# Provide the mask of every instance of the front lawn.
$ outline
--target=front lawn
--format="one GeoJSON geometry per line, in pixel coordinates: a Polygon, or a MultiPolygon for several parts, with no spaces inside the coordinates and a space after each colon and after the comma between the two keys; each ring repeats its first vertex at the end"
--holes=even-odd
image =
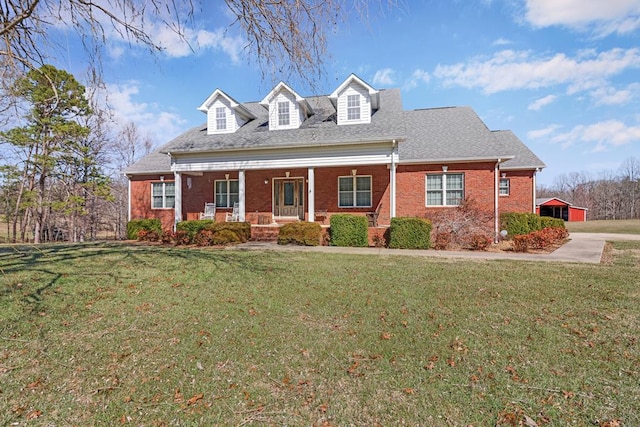
{"type": "Polygon", "coordinates": [[[640,425],[640,267],[640,242],[614,246],[612,265],[559,264],[507,261],[472,261],[294,252],[288,253],[105,244],[0,247],[0,408],[0,425],[21,425],[364,425],[511,426],[531,420],[539,425],[640,425]]]}
{"type": "Polygon", "coordinates": [[[640,234],[640,220],[636,219],[634,220],[598,220],[582,222],[566,222],[565,224],[570,233],[578,233],[582,232],[589,233],[599,233],[632,234],[640,234]]]}

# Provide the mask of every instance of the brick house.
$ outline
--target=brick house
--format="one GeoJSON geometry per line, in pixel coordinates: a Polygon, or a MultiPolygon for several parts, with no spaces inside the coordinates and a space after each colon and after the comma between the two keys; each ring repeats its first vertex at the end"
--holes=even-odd
{"type": "Polygon", "coordinates": [[[235,205],[239,221],[247,221],[254,225],[280,223],[293,220],[328,222],[331,215],[341,213],[376,216],[378,226],[388,226],[392,217],[401,216],[429,217],[433,213],[456,206],[465,198],[473,199],[478,205],[494,214],[496,221],[500,212],[535,212],[535,174],[546,165],[510,131],[490,131],[470,107],[449,107],[408,111],[403,109],[400,89],[376,90],[353,73],[329,96],[303,97],[281,82],[260,102],[241,103],[217,88],[198,109],[207,115],[206,123],[189,130],[123,171],[129,179],[129,219],[160,218],[165,229],[171,228],[179,221],[199,218],[205,203],[216,203],[215,219],[222,222],[235,205]]]}

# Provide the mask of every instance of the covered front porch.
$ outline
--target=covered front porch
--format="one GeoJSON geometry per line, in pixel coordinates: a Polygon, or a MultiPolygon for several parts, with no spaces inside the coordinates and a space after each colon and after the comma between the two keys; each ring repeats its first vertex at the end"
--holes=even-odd
{"type": "Polygon", "coordinates": [[[313,145],[282,148],[236,150],[199,153],[169,153],[171,158],[171,168],[175,178],[175,223],[188,219],[197,219],[207,203],[216,203],[215,219],[219,221],[226,219],[226,214],[235,208],[238,220],[258,225],[275,224],[294,221],[316,221],[327,224],[332,214],[347,213],[363,215],[378,213],[378,222],[389,225],[390,218],[396,216],[396,168],[398,161],[398,147],[395,139],[386,141],[332,145],[313,145]]]}
{"type": "Polygon", "coordinates": [[[257,226],[272,226],[297,221],[317,222],[328,226],[332,214],[347,213],[369,217],[370,226],[388,225],[391,217],[395,215],[395,197],[393,189],[395,182],[395,171],[386,165],[360,165],[356,166],[259,170],[240,170],[197,172],[175,172],[175,222],[200,219],[206,203],[215,203],[215,221],[227,221],[235,206],[235,220],[248,222],[257,226]]]}

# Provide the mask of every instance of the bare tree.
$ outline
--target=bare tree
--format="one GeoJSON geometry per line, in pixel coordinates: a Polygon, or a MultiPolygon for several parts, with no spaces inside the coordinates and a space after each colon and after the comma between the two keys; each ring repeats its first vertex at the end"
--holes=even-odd
{"type": "Polygon", "coordinates": [[[638,204],[638,197],[640,197],[640,161],[634,157],[630,157],[625,159],[619,169],[622,181],[622,191],[627,202],[627,206],[629,211],[629,218],[633,219],[638,216],[637,208],[638,204]]]}
{"type": "MultiPolygon", "coordinates": [[[[205,0],[110,0],[100,1],[78,0],[0,0],[0,73],[3,78],[17,78],[28,70],[40,68],[52,54],[52,46],[47,36],[54,27],[62,25],[70,26],[82,39],[90,57],[98,60],[111,35],[133,44],[145,46],[155,52],[162,50],[162,46],[154,41],[153,32],[160,24],[167,27],[187,42],[189,28],[205,0]]],[[[348,14],[356,13],[365,20],[370,18],[369,3],[377,3],[381,11],[384,4],[394,8],[398,0],[377,0],[373,2],[362,0],[286,0],[267,2],[260,0],[223,0],[233,18],[229,28],[238,27],[245,38],[245,49],[248,58],[253,58],[260,64],[263,75],[282,76],[296,75],[309,83],[323,72],[323,63],[327,49],[327,35],[348,14]]]]}

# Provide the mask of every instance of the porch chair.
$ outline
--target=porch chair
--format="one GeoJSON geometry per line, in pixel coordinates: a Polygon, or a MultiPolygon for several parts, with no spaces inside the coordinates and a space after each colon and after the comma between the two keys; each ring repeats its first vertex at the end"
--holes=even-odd
{"type": "Polygon", "coordinates": [[[371,227],[377,227],[377,220],[382,207],[382,203],[380,203],[374,212],[368,212],[366,215],[368,219],[368,226],[371,227]]]}
{"type": "Polygon", "coordinates": [[[215,220],[215,213],[216,207],[215,203],[205,203],[204,212],[200,213],[200,218],[201,220],[206,219],[215,220]]]}
{"type": "Polygon", "coordinates": [[[227,212],[226,214],[225,221],[228,222],[235,222],[239,221],[239,203],[235,202],[233,206],[232,212],[227,212]]]}

